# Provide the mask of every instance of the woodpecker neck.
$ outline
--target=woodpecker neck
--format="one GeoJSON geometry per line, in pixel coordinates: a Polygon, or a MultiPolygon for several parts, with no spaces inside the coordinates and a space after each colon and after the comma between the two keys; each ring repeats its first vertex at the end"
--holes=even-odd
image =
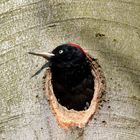
{"type": "Polygon", "coordinates": [[[59,83],[66,86],[67,87],[72,87],[77,85],[81,82],[82,82],[84,78],[88,76],[90,72],[90,67],[88,63],[84,62],[85,63],[80,63],[76,65],[75,64],[71,66],[68,66],[68,64],[64,67],[62,68],[58,67],[55,65],[54,64],[52,68],[51,66],[52,75],[52,79],[54,79],[59,83]]]}

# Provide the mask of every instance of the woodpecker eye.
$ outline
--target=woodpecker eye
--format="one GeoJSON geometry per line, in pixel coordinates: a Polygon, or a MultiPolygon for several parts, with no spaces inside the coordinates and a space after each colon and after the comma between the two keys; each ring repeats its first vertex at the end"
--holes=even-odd
{"type": "Polygon", "coordinates": [[[61,50],[60,49],[59,54],[62,54],[63,52],[63,50],[61,50]]]}

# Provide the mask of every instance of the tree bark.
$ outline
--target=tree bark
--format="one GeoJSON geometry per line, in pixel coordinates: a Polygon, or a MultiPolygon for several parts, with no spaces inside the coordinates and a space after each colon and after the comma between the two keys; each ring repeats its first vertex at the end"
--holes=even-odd
{"type": "Polygon", "coordinates": [[[140,58],[140,4],[140,0],[91,0],[87,1],[83,0],[65,0],[27,0],[0,0],[0,72],[0,97],[0,140],[75,140],[79,139],[88,140],[140,140],[140,135],[140,58]],[[39,75],[33,78],[30,77],[44,64],[44,59],[28,55],[27,51],[43,50],[50,51],[58,45],[68,42],[77,43],[90,53],[93,57],[97,59],[103,70],[107,82],[106,94],[102,108],[99,108],[93,118],[86,127],[82,129],[74,128],[67,131],[59,127],[50,109],[47,101],[43,94],[42,83],[43,72],[39,75]]]}

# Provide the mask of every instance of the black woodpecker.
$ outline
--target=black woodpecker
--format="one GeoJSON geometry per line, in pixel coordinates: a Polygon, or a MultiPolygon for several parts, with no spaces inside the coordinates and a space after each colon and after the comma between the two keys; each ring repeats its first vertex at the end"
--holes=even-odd
{"type": "Polygon", "coordinates": [[[38,53],[28,52],[31,54],[40,56],[44,57],[48,61],[50,69],[51,69],[52,77],[52,82],[54,93],[58,101],[61,105],[66,107],[68,109],[73,109],[78,111],[87,110],[89,106],[93,97],[94,91],[94,78],[91,72],[91,66],[86,54],[86,52],[79,46],[78,45],[69,43],[70,44],[65,44],[58,46],[50,53],[38,53]]]}

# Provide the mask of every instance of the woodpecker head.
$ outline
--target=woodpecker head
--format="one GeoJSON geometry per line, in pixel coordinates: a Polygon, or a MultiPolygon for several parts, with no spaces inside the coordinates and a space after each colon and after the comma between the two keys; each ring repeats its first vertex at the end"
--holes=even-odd
{"type": "Polygon", "coordinates": [[[38,55],[36,56],[41,56],[48,60],[50,64],[50,67],[53,66],[60,68],[66,68],[70,67],[74,64],[79,63],[85,60],[86,60],[86,54],[83,49],[79,46],[75,44],[71,44],[71,43],[69,44],[64,44],[56,47],[51,53],[47,53],[43,52],[44,53],[39,53],[29,52],[29,54],[38,55]]]}

